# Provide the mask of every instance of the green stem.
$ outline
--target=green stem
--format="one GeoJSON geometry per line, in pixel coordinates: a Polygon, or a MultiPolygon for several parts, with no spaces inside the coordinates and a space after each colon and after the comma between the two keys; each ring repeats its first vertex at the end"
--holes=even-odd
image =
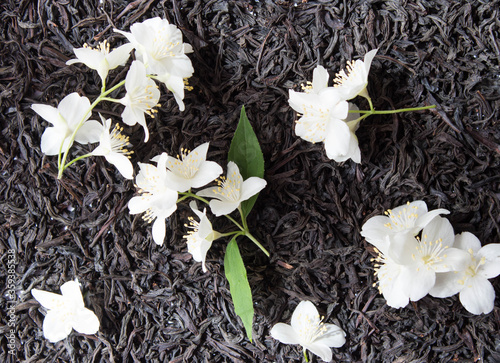
{"type": "Polygon", "coordinates": [[[308,363],[309,361],[306,349],[304,347],[303,352],[303,354],[306,362],[308,363]]]}
{"type": "Polygon", "coordinates": [[[67,163],[64,167],[64,169],[65,169],[77,161],[78,161],[85,158],[89,157],[93,155],[92,153],[88,153],[88,154],[83,155],[76,158],[67,163]]]}
{"type": "Polygon", "coordinates": [[[247,237],[256,245],[258,246],[267,257],[270,257],[270,254],[255,237],[247,230],[246,230],[244,234],[247,237]]]}
{"type": "Polygon", "coordinates": [[[431,109],[436,107],[436,105],[430,105],[432,106],[427,106],[412,108],[407,108],[392,110],[383,110],[379,111],[375,110],[349,110],[349,113],[357,113],[370,115],[375,114],[392,114],[406,112],[417,111],[431,109]]]}

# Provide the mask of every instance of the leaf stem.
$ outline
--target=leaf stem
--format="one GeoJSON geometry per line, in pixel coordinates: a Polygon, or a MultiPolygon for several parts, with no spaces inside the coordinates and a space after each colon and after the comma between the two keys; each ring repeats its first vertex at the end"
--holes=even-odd
{"type": "Polygon", "coordinates": [[[411,108],[407,108],[392,110],[379,110],[381,111],[373,110],[349,110],[349,113],[357,113],[370,115],[375,114],[392,114],[405,112],[418,111],[424,110],[431,109],[436,107],[436,105],[432,105],[430,106],[426,106],[411,108]]]}

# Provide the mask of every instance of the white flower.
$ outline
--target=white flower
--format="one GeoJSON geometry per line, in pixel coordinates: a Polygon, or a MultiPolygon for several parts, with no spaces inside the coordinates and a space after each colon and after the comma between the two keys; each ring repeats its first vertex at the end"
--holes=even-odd
{"type": "Polygon", "coordinates": [[[93,49],[85,44],[83,48],[74,48],[73,50],[77,58],[78,59],[72,59],[67,61],[66,64],[69,65],[77,63],[83,63],[88,67],[97,71],[104,84],[108,74],[108,71],[126,63],[129,57],[129,54],[133,48],[133,45],[129,43],[123,45],[110,52],[110,47],[106,40],[104,42],[100,43],[98,49],[93,49]]]}
{"type": "MultiPolygon", "coordinates": [[[[337,162],[342,162],[351,159],[357,163],[361,163],[361,154],[357,137],[356,137],[355,132],[359,126],[359,113],[349,113],[345,120],[333,119],[331,120],[327,127],[327,136],[324,142],[327,156],[337,162]]],[[[355,105],[349,102],[349,110],[359,111],[359,108],[355,105]]]]}
{"type": "Polygon", "coordinates": [[[153,80],[147,77],[144,64],[138,61],[134,61],[131,65],[126,77],[125,86],[127,93],[120,101],[125,107],[121,116],[124,122],[128,125],[134,125],[138,122],[144,129],[146,142],[149,138],[149,133],[145,118],[145,112],[154,117],[152,108],[157,106],[160,96],[160,92],[157,86],[153,80]]]}
{"type": "Polygon", "coordinates": [[[376,274],[379,280],[379,290],[387,300],[388,305],[398,308],[406,306],[409,300],[416,301],[427,295],[434,286],[436,279],[436,273],[460,270],[467,257],[465,252],[457,248],[453,248],[454,236],[453,228],[446,218],[436,217],[423,228],[421,240],[408,233],[397,235],[395,239],[389,243],[382,245],[382,249],[378,249],[379,255],[375,266],[376,274]]]}
{"type": "Polygon", "coordinates": [[[185,109],[182,101],[184,97],[184,80],[190,77],[194,71],[191,61],[186,54],[192,52],[192,47],[188,44],[183,42],[181,31],[174,25],[163,19],[156,17],[157,18],[148,19],[141,23],[136,23],[130,27],[130,33],[114,30],[125,36],[132,43],[136,50],[136,57],[145,64],[149,74],[155,74],[160,81],[164,83],[170,91],[172,91],[181,111],[185,109]]]}
{"type": "Polygon", "coordinates": [[[424,201],[416,200],[386,211],[384,216],[375,216],[366,221],[362,227],[361,234],[368,242],[374,245],[380,250],[388,249],[385,245],[398,234],[409,234],[415,236],[431,221],[437,216],[441,214],[449,214],[449,211],[445,209],[439,209],[428,211],[427,205],[424,201]]]}
{"type": "Polygon", "coordinates": [[[368,76],[372,61],[379,49],[375,49],[365,54],[363,62],[362,60],[351,61],[347,63],[347,71],[341,70],[334,79],[335,87],[342,95],[342,99],[349,100],[359,95],[369,99],[369,96],[366,89],[368,82],[368,76]]]}
{"type": "Polygon", "coordinates": [[[74,140],[82,144],[98,142],[102,125],[99,122],[91,120],[87,121],[91,114],[90,106],[90,102],[88,98],[79,96],[77,93],[71,93],[62,99],[57,108],[48,105],[40,104],[34,104],[31,106],[34,111],[53,125],[45,130],[41,138],[41,150],[47,155],[56,155],[69,149],[72,146],[71,137],[82,121],[83,123],[76,133],[74,140]]]}
{"type": "Polygon", "coordinates": [[[209,144],[208,142],[199,146],[190,152],[187,150],[181,149],[181,155],[176,158],[169,156],[166,165],[171,172],[169,175],[169,184],[171,189],[175,189],[179,192],[185,192],[193,188],[199,188],[209,183],[217,178],[223,171],[221,166],[212,161],[206,161],[206,157],[208,150],[209,144]]]}
{"type": "Polygon", "coordinates": [[[43,323],[43,333],[45,338],[52,342],[57,342],[67,337],[73,329],[82,334],[95,334],[99,328],[99,321],[96,315],[90,310],[84,307],[84,303],[78,280],[65,282],[60,288],[62,295],[36,289],[31,290],[32,295],[42,306],[48,310],[43,323]]]}
{"type": "Polygon", "coordinates": [[[129,141],[129,137],[121,134],[123,128],[116,124],[114,128],[110,133],[111,119],[106,120],[100,115],[102,123],[103,123],[100,138],[100,145],[92,151],[92,155],[105,157],[107,161],[116,166],[119,172],[127,179],[133,179],[133,167],[129,159],[129,155],[134,152],[128,150],[132,145],[129,141]]]}
{"type": "Polygon", "coordinates": [[[468,258],[461,271],[437,274],[436,283],[430,294],[435,297],[449,297],[459,292],[459,298],[462,304],[469,312],[477,315],[490,313],[494,309],[495,291],[488,279],[496,277],[500,274],[500,244],[488,244],[481,248],[481,243],[477,237],[467,231],[455,237],[455,247],[468,252],[468,258]]]}
{"type": "Polygon", "coordinates": [[[206,255],[214,240],[221,236],[218,232],[213,230],[211,223],[206,215],[206,208],[202,212],[197,209],[196,201],[191,201],[190,207],[200,220],[199,222],[195,221],[192,217],[189,218],[190,222],[187,226],[193,229],[183,237],[187,239],[188,252],[192,254],[194,260],[198,262],[202,262],[202,266],[203,272],[208,272],[205,263],[206,255]]]}
{"type": "Polygon", "coordinates": [[[155,159],[157,160],[157,166],[143,163],[139,163],[140,171],[136,178],[136,184],[141,195],[132,198],[128,204],[129,210],[131,214],[136,214],[146,212],[143,219],[149,223],[154,221],[152,231],[153,239],[157,245],[163,245],[166,233],[165,221],[177,208],[177,203],[178,193],[174,190],[168,187],[168,183],[166,166],[168,155],[165,152],[155,159]]]}
{"type": "Polygon", "coordinates": [[[339,327],[333,324],[327,324],[323,323],[315,306],[310,301],[302,301],[297,306],[291,318],[291,325],[280,323],[274,325],[270,332],[272,337],[285,344],[300,344],[304,350],[309,350],[323,360],[329,362],[332,360],[332,354],[331,347],[342,347],[345,343],[345,332],[339,327]]]}
{"type": "Polygon", "coordinates": [[[230,161],[228,164],[227,177],[222,176],[218,182],[218,187],[209,187],[198,192],[197,195],[205,197],[215,198],[210,201],[210,207],[212,212],[217,216],[225,215],[229,214],[239,207],[240,203],[248,199],[259,192],[265,187],[267,183],[264,179],[257,177],[251,177],[243,181],[238,167],[234,162],[230,161]]]}

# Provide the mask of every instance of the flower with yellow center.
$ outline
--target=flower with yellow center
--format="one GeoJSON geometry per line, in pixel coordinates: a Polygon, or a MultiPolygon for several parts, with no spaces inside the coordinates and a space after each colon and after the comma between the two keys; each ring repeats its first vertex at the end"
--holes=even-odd
{"type": "Polygon", "coordinates": [[[145,143],[149,138],[149,133],[145,118],[145,112],[154,118],[153,113],[157,111],[152,108],[158,106],[158,102],[160,97],[160,92],[154,81],[147,77],[144,64],[139,61],[134,61],[131,65],[125,80],[126,95],[118,101],[126,107],[121,115],[124,123],[131,126],[138,123],[144,128],[145,136],[145,143]]]}
{"type": "Polygon", "coordinates": [[[213,198],[209,204],[212,212],[217,216],[225,215],[229,214],[235,210],[240,206],[241,202],[246,200],[258,193],[265,187],[267,183],[264,179],[257,177],[251,177],[243,181],[243,180],[236,163],[230,161],[228,164],[227,173],[227,177],[222,176],[219,180],[217,187],[210,187],[195,193],[200,196],[213,198]]]}
{"type": "Polygon", "coordinates": [[[291,324],[278,323],[274,325],[270,332],[272,337],[285,344],[300,344],[304,350],[309,350],[326,362],[332,361],[332,354],[331,347],[339,348],[345,344],[345,333],[341,328],[334,324],[326,324],[322,322],[319,314],[315,306],[309,301],[302,301],[297,306],[292,315],[291,324]]]}
{"type": "Polygon", "coordinates": [[[436,282],[429,294],[435,297],[445,298],[459,293],[459,298],[463,306],[472,314],[488,314],[494,309],[495,291],[492,285],[488,280],[497,276],[500,274],[500,244],[489,244],[481,247],[481,243],[477,237],[467,231],[456,236],[454,246],[468,253],[468,257],[462,268],[457,272],[439,273],[436,277],[436,282]]]}
{"type": "Polygon", "coordinates": [[[123,176],[127,179],[133,179],[133,167],[129,158],[133,152],[128,149],[133,145],[129,141],[129,137],[122,134],[123,128],[116,124],[114,128],[110,133],[111,119],[106,120],[100,115],[103,124],[99,146],[92,151],[92,155],[105,157],[107,161],[114,165],[123,176]]]}
{"type": "Polygon", "coordinates": [[[140,171],[136,178],[136,184],[139,189],[140,195],[133,197],[128,204],[130,214],[134,214],[145,213],[142,218],[149,223],[153,222],[152,234],[154,242],[159,245],[163,245],[166,232],[165,220],[177,209],[178,192],[168,187],[168,182],[166,165],[168,157],[167,153],[164,153],[154,159],[157,161],[157,166],[144,163],[139,163],[140,171]]]}
{"type": "Polygon", "coordinates": [[[202,212],[197,209],[196,201],[191,201],[190,206],[193,211],[199,218],[199,222],[190,217],[190,223],[186,226],[192,229],[183,237],[187,240],[188,252],[192,255],[194,260],[202,263],[203,272],[207,272],[205,261],[206,259],[206,255],[214,240],[220,237],[220,233],[213,230],[212,225],[206,214],[206,208],[202,212]]]}
{"type": "Polygon", "coordinates": [[[105,83],[109,71],[119,66],[124,65],[127,61],[133,48],[133,45],[129,43],[123,45],[111,51],[108,42],[104,41],[95,49],[90,47],[86,44],[81,48],[74,48],[73,50],[77,58],[78,59],[72,59],[67,61],[66,64],[69,65],[77,63],[83,63],[88,67],[97,71],[103,83],[105,83]]]}
{"type": "Polygon", "coordinates": [[[100,324],[96,315],[90,310],[85,308],[79,282],[77,280],[64,283],[60,288],[62,295],[36,289],[31,290],[32,295],[47,311],[43,323],[43,333],[45,338],[52,342],[57,342],[67,337],[73,329],[82,334],[93,334],[97,333],[100,324]]]}
{"type": "Polygon", "coordinates": [[[169,173],[169,182],[170,188],[180,192],[185,192],[193,188],[201,188],[217,178],[223,171],[221,166],[214,162],[206,160],[209,144],[208,142],[199,146],[190,152],[184,149],[181,149],[181,155],[176,158],[169,156],[167,162],[166,167],[172,173],[169,173]]]}
{"type": "Polygon", "coordinates": [[[370,98],[366,89],[368,82],[368,76],[372,61],[379,49],[374,49],[365,54],[363,62],[362,60],[351,61],[347,63],[346,71],[342,70],[336,74],[336,78],[334,79],[335,87],[342,96],[343,100],[349,100],[359,95],[368,99],[370,98]]]}

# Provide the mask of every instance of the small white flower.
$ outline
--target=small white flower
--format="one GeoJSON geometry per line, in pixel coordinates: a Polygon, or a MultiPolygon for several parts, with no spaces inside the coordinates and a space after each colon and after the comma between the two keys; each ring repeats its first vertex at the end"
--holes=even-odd
{"type": "Polygon", "coordinates": [[[241,202],[246,200],[258,193],[265,187],[267,183],[264,179],[257,177],[251,177],[243,181],[238,167],[236,163],[230,161],[228,164],[227,177],[222,176],[218,182],[218,187],[209,187],[198,192],[197,195],[205,197],[215,198],[210,201],[210,207],[212,212],[217,216],[225,215],[229,214],[235,210],[240,206],[241,202]]]}
{"type": "Polygon", "coordinates": [[[369,98],[366,88],[368,83],[368,76],[372,61],[379,49],[375,49],[365,54],[363,62],[362,60],[351,61],[347,63],[347,72],[342,70],[337,74],[334,80],[335,88],[342,94],[342,98],[346,100],[350,100],[358,95],[369,98]]]}
{"type": "Polygon", "coordinates": [[[96,156],[104,156],[108,162],[114,165],[123,176],[127,179],[133,179],[133,167],[128,156],[134,152],[127,149],[133,146],[129,141],[129,137],[121,134],[123,128],[116,124],[114,128],[110,133],[111,119],[106,120],[100,115],[102,123],[103,123],[99,146],[92,151],[92,154],[96,156]]]}
{"type": "Polygon", "coordinates": [[[169,156],[166,165],[171,172],[169,175],[169,184],[171,189],[175,189],[179,192],[185,192],[193,188],[199,188],[209,183],[217,178],[223,171],[221,166],[212,161],[206,161],[206,157],[208,150],[209,144],[208,142],[199,146],[190,152],[187,150],[181,149],[181,155],[176,158],[169,156]]]}
{"type": "Polygon", "coordinates": [[[459,298],[462,304],[470,313],[478,315],[490,313],[494,309],[495,291],[492,285],[488,280],[497,276],[500,274],[500,244],[489,244],[481,247],[481,243],[477,237],[467,231],[456,236],[454,247],[468,252],[468,258],[461,271],[437,274],[435,287],[430,291],[431,296],[444,298],[459,293],[459,298]]]}
{"type": "Polygon", "coordinates": [[[134,61],[131,65],[125,80],[126,95],[120,101],[125,107],[121,117],[126,124],[131,126],[138,123],[144,128],[145,136],[145,143],[149,138],[149,133],[145,118],[145,113],[149,114],[152,118],[154,113],[153,107],[158,106],[158,102],[160,97],[160,92],[157,86],[153,80],[147,77],[144,64],[139,61],[134,61]]]}
{"type": "Polygon", "coordinates": [[[300,344],[304,350],[309,350],[323,360],[329,362],[332,360],[332,354],[331,347],[339,348],[345,344],[345,332],[339,327],[333,324],[326,324],[322,322],[319,314],[314,304],[308,301],[302,301],[297,306],[291,318],[291,325],[280,323],[274,325],[270,332],[272,337],[285,344],[300,344]]]}
{"type": "Polygon", "coordinates": [[[188,44],[183,42],[182,33],[175,25],[171,24],[166,20],[156,17],[157,18],[148,19],[141,23],[136,23],[130,27],[130,33],[114,30],[125,36],[132,43],[136,50],[136,57],[145,64],[149,74],[155,74],[160,81],[164,83],[170,91],[172,91],[181,111],[184,111],[184,80],[192,76],[194,69],[190,60],[186,54],[192,52],[192,47],[188,44]]]}
{"type": "Polygon", "coordinates": [[[415,236],[434,218],[441,214],[449,214],[449,211],[445,209],[436,209],[429,212],[425,201],[416,200],[386,211],[384,216],[375,216],[366,221],[362,227],[361,234],[367,241],[375,246],[380,250],[388,250],[387,246],[383,246],[397,235],[407,233],[415,236]]]}
{"type": "Polygon", "coordinates": [[[139,163],[140,171],[136,178],[136,184],[141,195],[132,198],[128,204],[130,214],[136,214],[145,212],[143,219],[149,223],[154,221],[152,231],[153,239],[157,245],[163,245],[166,232],[165,220],[177,209],[177,204],[178,192],[168,187],[168,182],[166,166],[168,155],[164,153],[155,158],[157,161],[157,166],[143,163],[139,163]]]}
{"type": "Polygon", "coordinates": [[[72,59],[67,61],[66,64],[69,65],[77,63],[83,63],[88,67],[97,71],[104,84],[110,69],[111,70],[126,63],[130,55],[129,54],[134,47],[129,43],[123,45],[110,52],[110,47],[106,40],[104,42],[100,43],[98,49],[93,49],[85,44],[83,48],[74,48],[73,50],[77,58],[78,59],[72,59]]]}
{"type": "Polygon", "coordinates": [[[36,289],[31,290],[32,295],[42,306],[48,310],[43,322],[43,333],[45,338],[52,342],[57,342],[67,337],[73,329],[82,334],[95,334],[99,328],[99,321],[96,315],[90,310],[84,307],[84,303],[80,288],[80,283],[76,280],[64,283],[60,288],[62,295],[36,289]]]}
{"type": "Polygon", "coordinates": [[[41,150],[47,155],[57,155],[61,152],[65,152],[72,144],[71,137],[81,122],[84,122],[75,135],[75,141],[84,144],[98,142],[100,135],[101,125],[98,121],[88,120],[91,114],[90,106],[90,102],[88,98],[79,96],[78,93],[71,93],[62,99],[57,108],[48,105],[40,104],[34,104],[31,106],[34,111],[53,125],[45,130],[41,138],[41,150]]]}
{"type": "Polygon", "coordinates": [[[463,251],[452,247],[454,242],[454,232],[450,223],[446,218],[436,217],[423,228],[421,240],[408,233],[397,235],[395,239],[389,243],[382,245],[382,249],[378,249],[379,256],[376,260],[375,273],[379,280],[379,290],[387,300],[388,305],[398,308],[406,306],[409,300],[415,301],[419,300],[429,293],[434,286],[436,279],[436,273],[452,271],[459,271],[463,265],[468,255],[463,251]]]}
{"type": "Polygon", "coordinates": [[[191,201],[190,207],[200,220],[199,222],[195,221],[192,217],[189,218],[190,222],[187,226],[193,229],[183,237],[187,239],[188,252],[192,255],[194,260],[198,262],[202,262],[202,266],[203,272],[208,272],[205,263],[206,255],[214,240],[221,236],[218,232],[213,230],[211,223],[206,215],[206,208],[202,212],[197,209],[196,201],[191,201]]]}

